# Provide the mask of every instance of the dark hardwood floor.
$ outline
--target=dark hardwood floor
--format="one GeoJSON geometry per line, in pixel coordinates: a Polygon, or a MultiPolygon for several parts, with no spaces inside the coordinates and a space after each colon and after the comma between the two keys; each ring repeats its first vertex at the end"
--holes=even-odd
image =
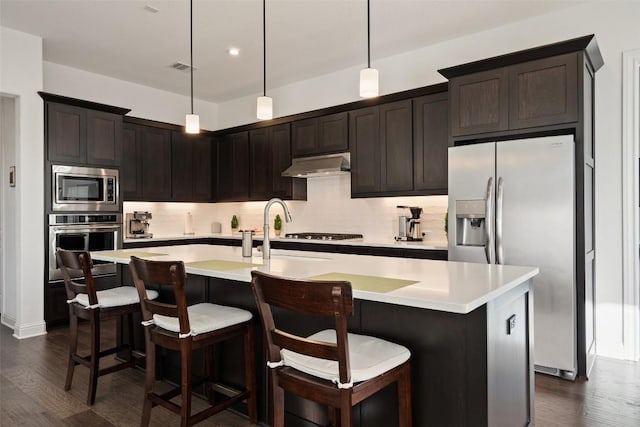
{"type": "MultiPolygon", "coordinates": [[[[91,408],[85,404],[88,381],[88,370],[83,367],[76,367],[72,389],[68,393],[63,390],[65,376],[68,339],[66,328],[54,329],[44,336],[21,340],[14,339],[9,328],[2,326],[0,330],[0,426],[70,426],[89,427],[138,426],[140,421],[144,376],[140,370],[126,370],[99,378],[96,402],[91,408]]],[[[640,363],[598,358],[590,381],[578,381],[574,383],[543,375],[536,375],[536,426],[625,427],[640,427],[640,363]]],[[[246,418],[226,411],[198,425],[207,426],[243,427],[250,425],[246,418]]],[[[152,410],[152,426],[174,426],[180,423],[177,416],[161,408],[152,410]]],[[[111,332],[102,334],[106,346],[113,341],[115,335],[111,332]]],[[[81,342],[87,342],[87,328],[83,324],[81,342]]],[[[197,409],[198,398],[193,402],[197,409]]]]}

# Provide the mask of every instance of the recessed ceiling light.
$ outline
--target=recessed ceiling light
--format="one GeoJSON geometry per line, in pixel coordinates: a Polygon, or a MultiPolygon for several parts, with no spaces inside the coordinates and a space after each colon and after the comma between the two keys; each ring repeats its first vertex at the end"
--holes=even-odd
{"type": "Polygon", "coordinates": [[[159,9],[155,7],[148,4],[144,6],[144,9],[152,13],[156,13],[159,12],[159,9]]]}
{"type": "Polygon", "coordinates": [[[234,47],[232,47],[227,50],[227,51],[229,55],[234,56],[238,56],[239,54],[239,49],[234,47]]]}

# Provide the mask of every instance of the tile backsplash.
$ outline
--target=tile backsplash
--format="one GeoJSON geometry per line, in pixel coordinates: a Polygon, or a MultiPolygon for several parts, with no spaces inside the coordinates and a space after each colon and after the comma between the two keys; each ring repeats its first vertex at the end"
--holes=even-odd
{"type": "MultiPolygon", "coordinates": [[[[308,179],[307,186],[307,201],[286,201],[294,220],[290,223],[283,222],[283,233],[312,231],[325,232],[362,233],[367,240],[392,241],[398,230],[398,205],[418,206],[423,208],[421,225],[423,231],[427,232],[426,242],[442,243],[447,241],[444,229],[444,220],[448,200],[447,196],[386,197],[353,199],[350,196],[350,175],[342,175],[308,179]]],[[[184,234],[187,214],[191,213],[193,220],[193,231],[197,234],[210,234],[213,222],[221,222],[223,234],[229,234],[231,230],[230,221],[234,214],[238,216],[240,228],[262,228],[265,202],[205,203],[139,202],[124,202],[124,213],[136,210],[150,211],[154,217],[151,221],[150,231],[159,237],[184,234]]],[[[282,208],[277,204],[270,209],[270,225],[272,226],[275,215],[282,212],[282,208]]]]}

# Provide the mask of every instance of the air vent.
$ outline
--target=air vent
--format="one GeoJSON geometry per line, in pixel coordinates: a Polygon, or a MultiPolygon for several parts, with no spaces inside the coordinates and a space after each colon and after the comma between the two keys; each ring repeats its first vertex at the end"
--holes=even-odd
{"type": "MultiPolygon", "coordinates": [[[[170,67],[180,71],[190,71],[191,67],[190,65],[184,63],[178,62],[175,63],[171,65],[172,66],[170,67]]],[[[193,70],[197,70],[197,67],[193,67],[193,70]]]]}

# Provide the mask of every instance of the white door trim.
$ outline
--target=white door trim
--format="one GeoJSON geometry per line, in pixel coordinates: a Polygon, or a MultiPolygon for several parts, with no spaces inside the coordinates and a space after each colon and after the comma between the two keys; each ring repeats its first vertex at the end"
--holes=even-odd
{"type": "Polygon", "coordinates": [[[640,49],[623,52],[622,100],[623,128],[623,162],[622,166],[623,198],[623,343],[625,358],[633,360],[640,360],[640,242],[639,207],[640,199],[639,195],[640,185],[639,179],[640,137],[640,49]]]}

